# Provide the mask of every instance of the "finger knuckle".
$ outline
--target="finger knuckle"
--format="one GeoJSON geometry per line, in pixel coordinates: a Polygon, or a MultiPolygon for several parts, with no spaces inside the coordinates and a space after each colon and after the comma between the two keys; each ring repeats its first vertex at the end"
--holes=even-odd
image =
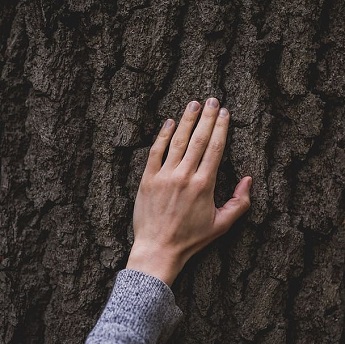
{"type": "Polygon", "coordinates": [[[219,153],[223,151],[223,142],[222,142],[218,140],[211,142],[211,147],[209,148],[211,148],[213,152],[219,153]]]}
{"type": "Polygon", "coordinates": [[[244,210],[245,211],[249,209],[251,205],[250,199],[248,198],[241,197],[239,200],[239,204],[240,208],[244,210]]]}
{"type": "Polygon", "coordinates": [[[226,126],[224,122],[223,121],[217,120],[215,124],[215,128],[220,129],[218,130],[223,130],[226,126]]]}
{"type": "Polygon", "coordinates": [[[206,146],[208,140],[207,139],[205,136],[197,135],[199,136],[195,136],[194,140],[194,144],[197,146],[206,146]]]}
{"type": "Polygon", "coordinates": [[[186,123],[189,127],[190,124],[194,124],[195,120],[195,116],[190,115],[186,115],[182,117],[182,121],[180,122],[185,122],[185,125],[186,123]]]}
{"type": "Polygon", "coordinates": [[[175,186],[182,188],[186,188],[189,183],[189,178],[188,174],[184,171],[177,171],[179,172],[175,172],[172,176],[172,180],[175,186]]]}
{"type": "Polygon", "coordinates": [[[185,139],[177,137],[174,137],[171,142],[172,147],[176,148],[180,148],[185,147],[187,143],[185,139]]]}
{"type": "Polygon", "coordinates": [[[152,156],[157,156],[160,152],[159,147],[158,149],[157,145],[153,145],[150,149],[149,155],[152,156]]]}
{"type": "Polygon", "coordinates": [[[196,187],[198,191],[205,191],[210,189],[211,184],[210,179],[208,176],[204,175],[196,175],[194,178],[195,187],[196,187]]]}
{"type": "Polygon", "coordinates": [[[209,119],[207,118],[213,119],[216,115],[216,111],[204,111],[202,115],[203,117],[209,119]]]}
{"type": "Polygon", "coordinates": [[[159,139],[164,139],[164,140],[168,138],[169,136],[169,132],[165,130],[161,130],[158,135],[158,139],[161,138],[159,139]]]}

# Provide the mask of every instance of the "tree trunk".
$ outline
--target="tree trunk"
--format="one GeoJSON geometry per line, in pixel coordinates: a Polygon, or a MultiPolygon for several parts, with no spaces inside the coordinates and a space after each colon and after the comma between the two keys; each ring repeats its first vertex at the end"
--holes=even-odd
{"type": "Polygon", "coordinates": [[[345,294],[344,275],[345,253],[345,97],[345,4],[343,0],[294,0],[172,1],[122,0],[2,0],[0,5],[1,143],[0,337],[0,343],[82,343],[97,319],[112,287],[116,270],[124,268],[133,238],[131,219],[134,200],[149,148],[164,119],[170,117],[178,120],[187,102],[195,99],[202,102],[209,96],[215,96],[232,112],[232,123],[216,189],[216,202],[219,206],[229,198],[240,176],[253,175],[252,209],[230,232],[190,260],[173,287],[177,301],[185,316],[169,343],[345,343],[345,294]]]}

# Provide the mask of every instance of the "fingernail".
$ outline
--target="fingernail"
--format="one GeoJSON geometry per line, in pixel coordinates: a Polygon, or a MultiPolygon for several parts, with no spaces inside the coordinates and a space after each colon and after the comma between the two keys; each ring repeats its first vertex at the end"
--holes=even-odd
{"type": "Polygon", "coordinates": [[[219,114],[220,117],[225,117],[229,114],[227,109],[223,108],[221,108],[219,114]]]}
{"type": "Polygon", "coordinates": [[[172,119],[168,119],[164,124],[164,128],[168,128],[172,126],[173,122],[173,120],[172,119]]]}
{"type": "Polygon", "coordinates": [[[217,108],[219,104],[218,100],[215,98],[209,98],[206,103],[207,103],[208,106],[213,108],[217,108]]]}
{"type": "Polygon", "coordinates": [[[194,112],[198,110],[199,110],[200,106],[200,105],[197,101],[193,101],[189,103],[189,107],[190,111],[194,112]]]}

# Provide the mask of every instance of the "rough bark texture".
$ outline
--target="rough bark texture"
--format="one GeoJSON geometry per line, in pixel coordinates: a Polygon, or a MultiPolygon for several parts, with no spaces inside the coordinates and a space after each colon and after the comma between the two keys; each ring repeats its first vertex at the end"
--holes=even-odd
{"type": "Polygon", "coordinates": [[[171,343],[345,343],[345,289],[344,280],[345,224],[344,219],[345,197],[345,4],[343,0],[235,0],[231,1],[61,0],[0,0],[1,175],[0,343],[81,343],[95,322],[111,288],[116,270],[124,267],[133,236],[131,224],[132,207],[149,148],[163,120],[168,117],[178,119],[186,103],[193,99],[203,101],[212,94],[232,111],[232,124],[216,190],[216,201],[219,205],[226,200],[239,177],[250,173],[254,179],[252,208],[248,215],[228,233],[190,261],[174,286],[177,301],[186,317],[171,339],[171,343]]]}

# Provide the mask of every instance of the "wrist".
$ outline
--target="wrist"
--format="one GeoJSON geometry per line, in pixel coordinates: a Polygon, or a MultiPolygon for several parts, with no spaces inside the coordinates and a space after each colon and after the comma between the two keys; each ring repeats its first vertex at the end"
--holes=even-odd
{"type": "Polygon", "coordinates": [[[178,254],[167,248],[158,248],[153,245],[143,245],[134,243],[130,253],[126,268],[139,271],[158,278],[169,286],[171,286],[184,265],[183,261],[178,254]]]}

